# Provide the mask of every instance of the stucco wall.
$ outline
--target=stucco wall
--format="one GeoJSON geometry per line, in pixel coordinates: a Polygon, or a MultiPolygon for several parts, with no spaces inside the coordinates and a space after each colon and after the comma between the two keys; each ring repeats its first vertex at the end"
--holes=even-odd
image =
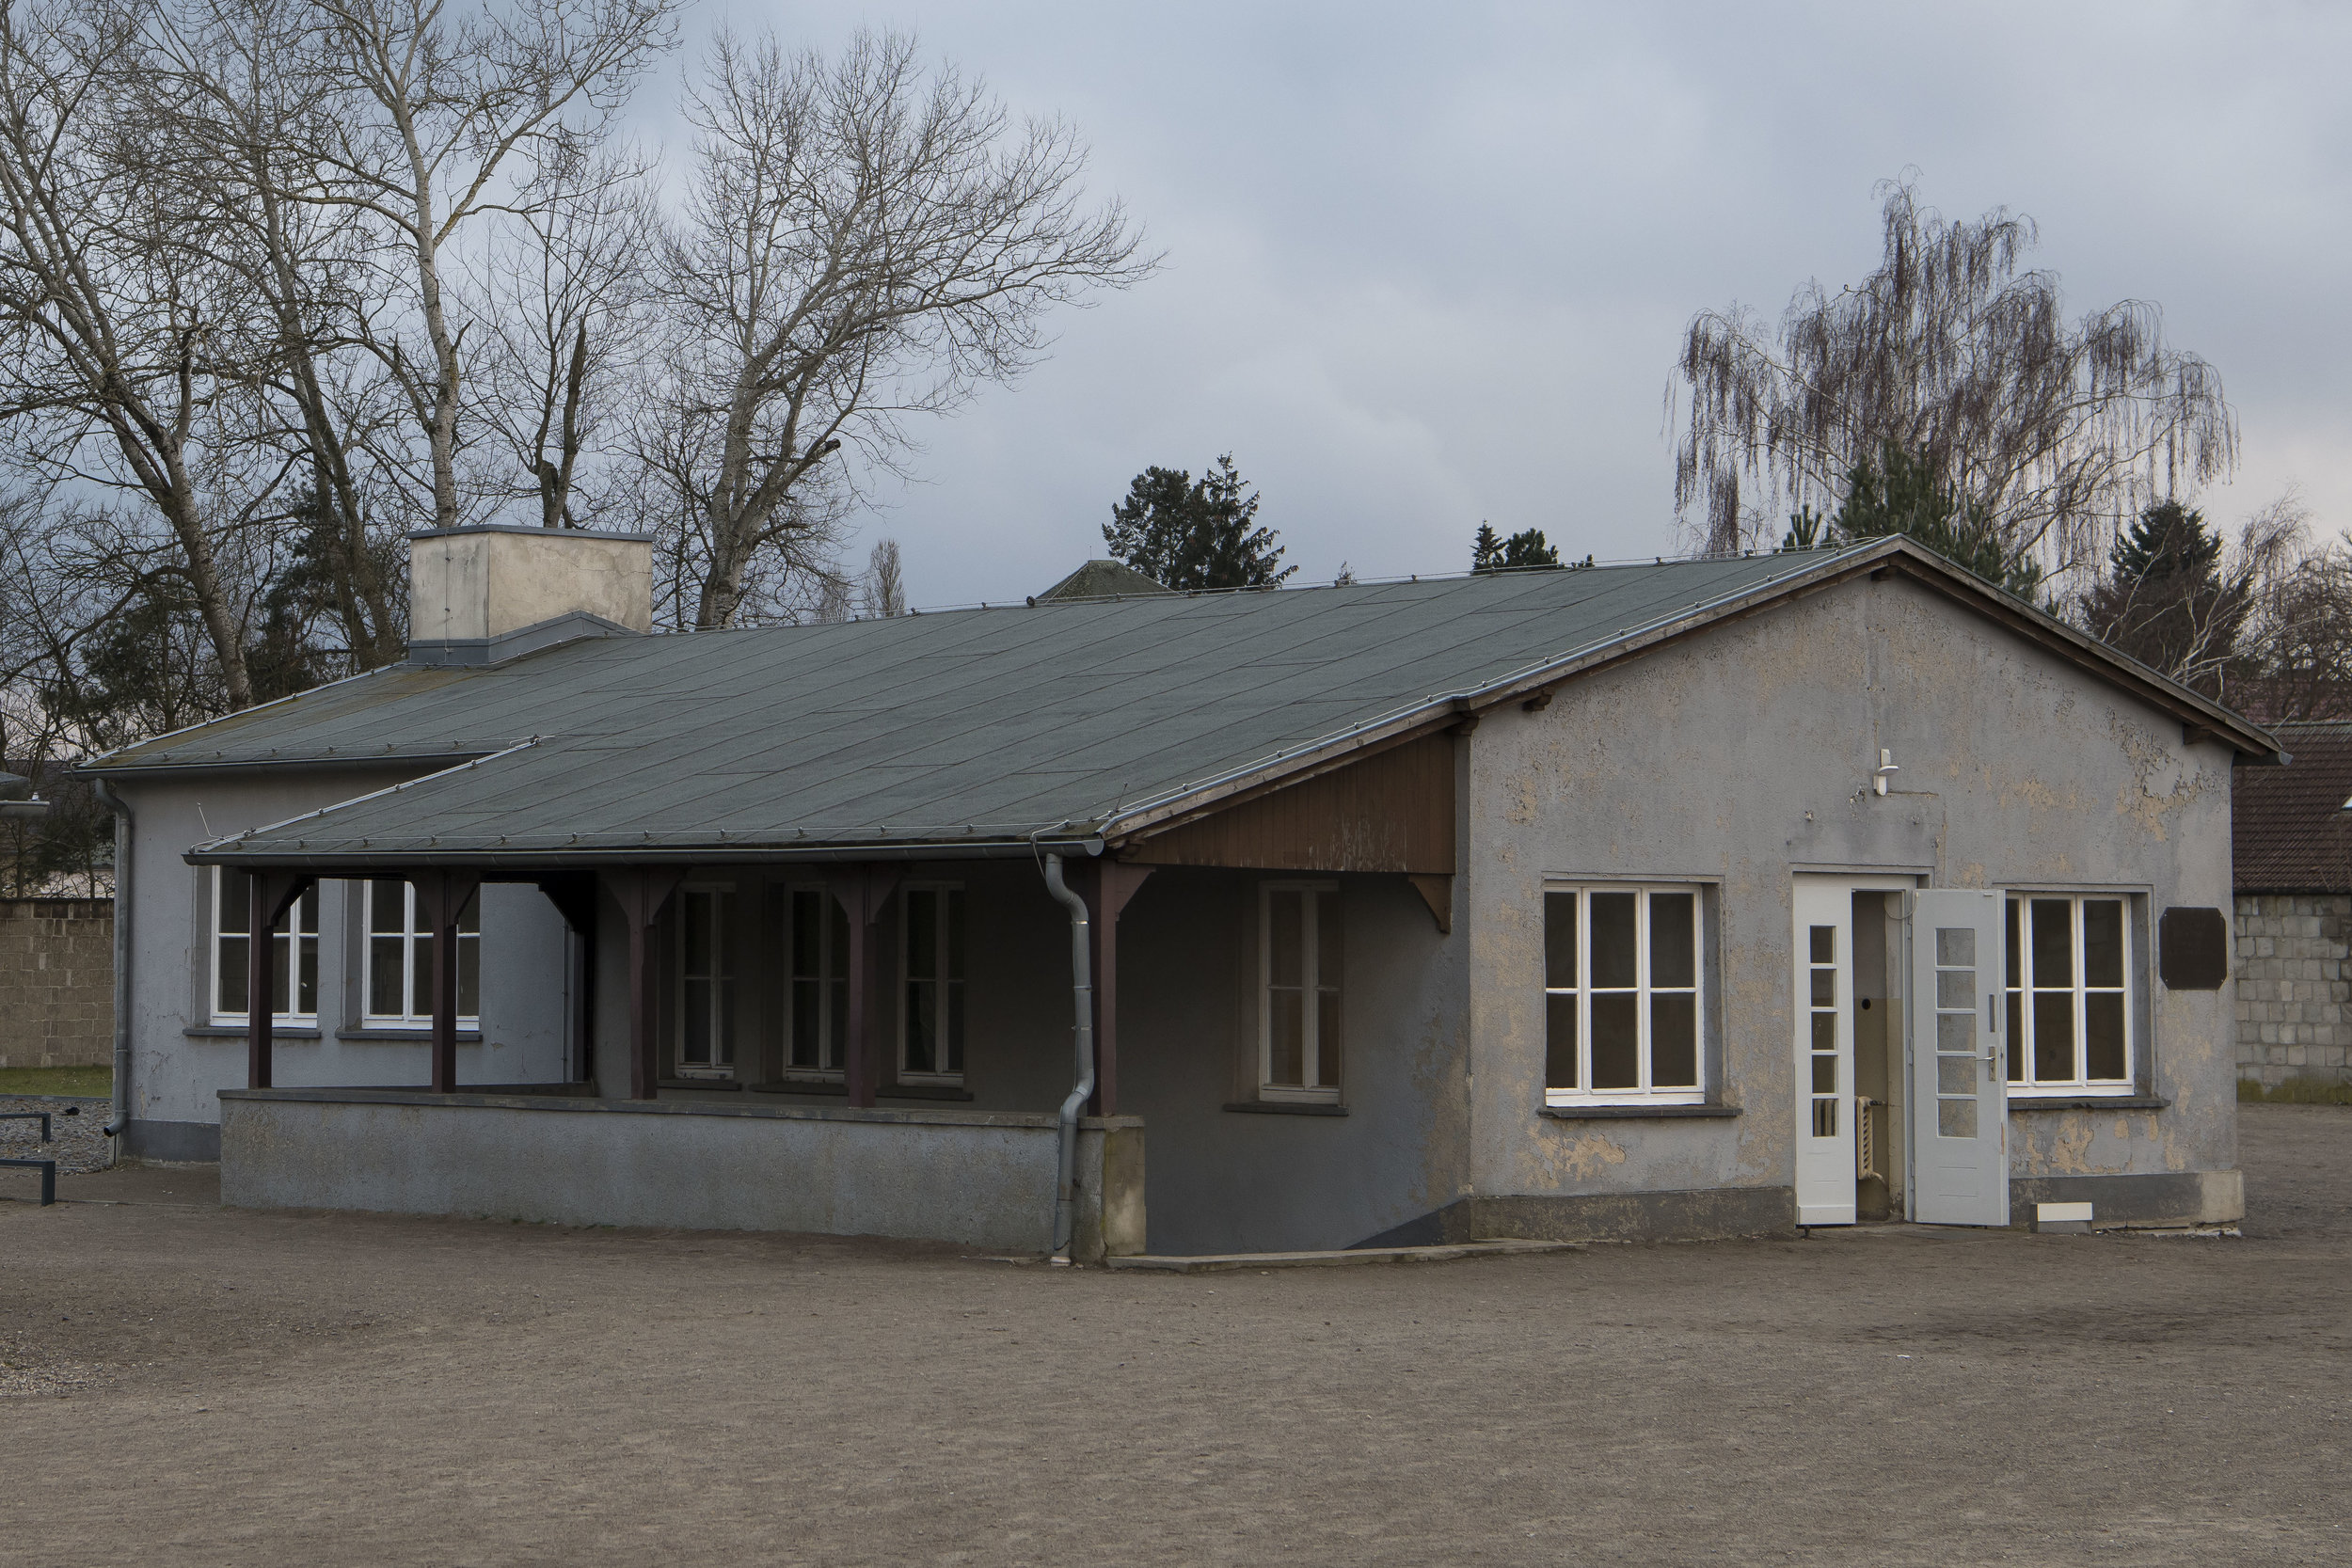
{"type": "Polygon", "coordinates": [[[2270,1086],[2293,1076],[2352,1081],[2352,895],[2273,894],[2239,896],[2235,901],[2236,1055],[2238,1076],[2270,1086]]]}
{"type": "Polygon", "coordinates": [[[0,901],[0,1069],[105,1065],[112,1061],[112,903],[110,899],[40,898],[0,901]]]}
{"type": "Polygon", "coordinates": [[[1899,578],[1842,585],[1565,688],[1542,712],[1505,708],[1487,717],[1471,738],[1468,881],[1475,1084],[1470,1176],[1481,1195],[1557,1196],[1788,1189],[1794,1180],[1794,1060],[1790,895],[1794,873],[1809,870],[1924,874],[1933,886],[2112,888],[2137,895],[2147,1090],[2173,1101],[2165,1111],[2042,1110],[2011,1114],[2011,1172],[2021,1179],[2221,1170],[2234,1166],[2233,1030],[2230,992],[2169,992],[2156,983],[2145,939],[2150,910],[2230,904],[2230,752],[2219,744],[2185,745],[2180,723],[1899,578]],[[1547,879],[1632,878],[1707,883],[1718,890],[1721,1094],[1743,1113],[1726,1120],[1563,1121],[1541,1117],[1543,1059],[1541,893],[1547,879]],[[1901,767],[1886,798],[1868,787],[1882,748],[1901,767]]]}
{"type": "MultiPolygon", "coordinates": [[[[209,1022],[206,876],[182,857],[196,842],[276,822],[386,785],[410,774],[356,769],[290,772],[276,779],[178,779],[118,784],[135,813],[133,857],[131,1152],[134,1157],[208,1160],[216,1154],[217,1091],[246,1085],[246,1041],[242,1031],[215,1031],[209,1022]]],[[[566,1075],[564,940],[562,918],[542,894],[529,885],[491,884],[483,893],[482,1041],[459,1045],[459,1083],[507,1084],[558,1081],[566,1075]]],[[[314,1031],[278,1028],[273,1075],[278,1085],[423,1085],[429,1081],[428,1048],[422,1038],[354,1039],[358,1021],[359,889],[341,881],[323,884],[319,913],[319,1027],[314,1031]]]]}
{"type": "MultiPolygon", "coordinates": [[[[1057,1127],[1052,1117],[940,1111],[821,1109],[764,1104],[622,1103],[508,1097],[437,1097],[294,1090],[224,1094],[222,1201],[234,1206],[317,1208],[470,1216],[568,1224],[768,1230],[930,1239],[1024,1254],[1051,1247],[1057,1179],[1057,1127]]],[[[1081,1210],[1073,1249],[1083,1259],[1138,1250],[1142,1130],[1128,1117],[1086,1122],[1078,1147],[1081,1210]]]]}
{"type": "Polygon", "coordinates": [[[1155,873],[1129,907],[1120,935],[1121,1108],[1142,1115],[1151,1129],[1151,1250],[1170,1253],[1334,1248],[1381,1238],[1403,1243],[1444,1239],[1437,1214],[1463,1196],[1469,1146],[1465,942],[1440,934],[1428,908],[1400,876],[1345,876],[1338,880],[1343,933],[1342,1117],[1227,1110],[1254,1098],[1258,1073],[1257,875],[1169,868],[1155,873]]]}

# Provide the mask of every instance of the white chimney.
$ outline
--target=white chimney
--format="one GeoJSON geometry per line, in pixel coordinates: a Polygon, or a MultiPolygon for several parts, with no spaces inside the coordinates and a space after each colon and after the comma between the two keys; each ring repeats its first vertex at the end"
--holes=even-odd
{"type": "Polygon", "coordinates": [[[488,664],[577,638],[650,632],[652,622],[651,536],[508,525],[424,531],[410,535],[410,662],[470,665],[488,664]]]}

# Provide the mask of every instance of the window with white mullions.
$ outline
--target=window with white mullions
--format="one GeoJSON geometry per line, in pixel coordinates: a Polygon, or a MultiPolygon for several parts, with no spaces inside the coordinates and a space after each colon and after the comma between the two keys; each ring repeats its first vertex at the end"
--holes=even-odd
{"type": "MultiPolygon", "coordinates": [[[[228,867],[215,867],[210,876],[212,960],[209,978],[212,1022],[216,1025],[243,1025],[247,1022],[251,887],[248,873],[228,867]]],[[[275,923],[270,938],[277,945],[273,959],[273,1021],[295,1024],[317,1022],[319,884],[314,884],[275,923]]]]}
{"type": "Polygon", "coordinates": [[[787,1043],[787,1070],[793,1075],[838,1079],[844,1072],[849,1004],[848,918],[838,900],[825,888],[796,888],[790,893],[789,959],[789,1037],[787,1043]]]}
{"type": "Polygon", "coordinates": [[[2127,900],[2119,896],[2054,894],[2022,895],[2006,900],[2007,1014],[2010,1035],[2008,1075],[2015,1095],[2055,1092],[2129,1094],[2135,1081],[2129,993],[2132,958],[2127,900]]]}
{"type": "MultiPolygon", "coordinates": [[[[367,1027],[428,1029],[432,1019],[433,933],[412,883],[397,879],[374,879],[365,884],[366,940],[362,952],[362,1024],[367,1027]]],[[[480,897],[478,891],[459,913],[456,949],[458,1025],[479,1027],[480,897]]]]}
{"type": "Polygon", "coordinates": [[[1693,888],[1550,888],[1545,892],[1546,1102],[1556,1105],[1613,1102],[1697,1103],[1703,1096],[1699,1056],[1701,898],[1693,888]]]}
{"type": "Polygon", "coordinates": [[[723,1076],[730,1072],[735,1059],[734,989],[731,958],[736,921],[736,895],[730,888],[691,885],[680,890],[677,1063],[680,1073],[687,1076],[723,1076]]]}
{"type": "Polygon", "coordinates": [[[1327,883],[1273,883],[1261,887],[1261,1015],[1260,1099],[1278,1102],[1337,1103],[1340,1089],[1343,1039],[1341,992],[1343,972],[1343,933],[1336,885],[1327,883]]]}
{"type": "Polygon", "coordinates": [[[907,887],[903,896],[900,940],[902,991],[900,1081],[958,1083],[964,1072],[964,892],[952,884],[919,884],[907,887]]]}

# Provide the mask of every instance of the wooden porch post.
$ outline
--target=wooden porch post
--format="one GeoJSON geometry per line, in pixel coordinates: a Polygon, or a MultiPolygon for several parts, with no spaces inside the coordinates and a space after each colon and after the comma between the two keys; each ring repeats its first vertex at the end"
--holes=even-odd
{"type": "Polygon", "coordinates": [[[1089,1114],[1109,1117],[1117,1113],[1117,1029],[1118,924],[1124,907],[1153,869],[1098,858],[1090,862],[1092,872],[1080,888],[1089,904],[1091,952],[1093,1026],[1096,1064],[1096,1086],[1089,1114]]]}
{"type": "Polygon", "coordinates": [[[686,867],[640,865],[602,874],[624,914],[629,943],[630,1030],[629,1099],[651,1100],[658,1097],[658,980],[651,933],[661,911],[686,875],[686,867]]]}
{"type": "Polygon", "coordinates": [[[440,1094],[454,1093],[457,1004],[456,928],[464,908],[478,891],[482,880],[477,872],[433,867],[412,877],[420,911],[425,917],[433,933],[432,960],[431,1090],[440,1094]]]}
{"type": "Polygon", "coordinates": [[[849,1007],[846,1030],[845,1086],[850,1106],[871,1107],[875,1101],[879,1080],[875,1013],[870,1004],[872,946],[869,927],[878,920],[898,880],[898,872],[880,865],[864,863],[835,868],[829,873],[828,885],[844,911],[848,928],[849,1007]]]}
{"type": "MultiPolygon", "coordinates": [[[[316,880],[310,874],[280,871],[255,871],[249,874],[247,981],[248,1053],[248,1088],[272,1087],[275,961],[274,926],[316,880]]],[[[298,970],[291,983],[298,983],[298,970]]]]}

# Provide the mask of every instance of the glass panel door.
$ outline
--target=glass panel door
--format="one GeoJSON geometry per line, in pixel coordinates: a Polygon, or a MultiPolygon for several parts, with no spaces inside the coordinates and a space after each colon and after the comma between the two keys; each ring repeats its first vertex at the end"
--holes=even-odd
{"type": "Polygon", "coordinates": [[[1910,1187],[1912,1216],[1920,1223],[2002,1226],[2009,1224],[2005,1138],[2006,1093],[2002,1022],[2007,1007],[1999,964],[2004,940],[2000,896],[1992,893],[1935,889],[1915,894],[1911,927],[1912,983],[1909,1061],[1915,1179],[1910,1187]]]}
{"type": "Polygon", "coordinates": [[[1849,1003],[1852,993],[1852,890],[1843,883],[1800,880],[1794,891],[1794,988],[1796,1006],[1797,1144],[1796,1198],[1799,1225],[1853,1224],[1857,1206],[1854,1130],[1851,1114],[1853,1079],[1853,1050],[1849,1003]]]}

